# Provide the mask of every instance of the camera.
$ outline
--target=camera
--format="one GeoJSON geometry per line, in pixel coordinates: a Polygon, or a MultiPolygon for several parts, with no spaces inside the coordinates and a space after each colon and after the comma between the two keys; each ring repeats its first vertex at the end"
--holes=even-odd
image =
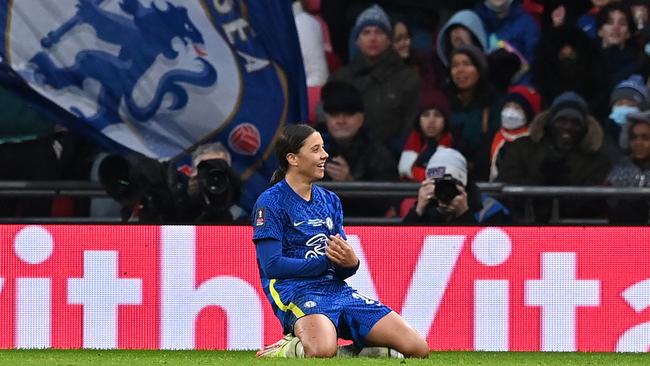
{"type": "Polygon", "coordinates": [[[154,222],[175,221],[177,211],[177,198],[175,194],[175,185],[176,181],[175,172],[170,165],[138,154],[128,154],[124,155],[115,154],[107,156],[101,163],[98,172],[100,182],[109,196],[119,202],[122,206],[122,220],[127,221],[131,215],[134,208],[139,205],[142,207],[139,213],[140,222],[154,222]]]}
{"type": "Polygon", "coordinates": [[[460,192],[457,187],[457,180],[448,175],[442,176],[444,177],[434,179],[435,188],[434,190],[434,194],[438,201],[445,204],[449,204],[460,192]]]}
{"type": "Polygon", "coordinates": [[[177,173],[175,165],[168,162],[163,163],[138,154],[119,155],[115,154],[105,158],[99,166],[99,179],[107,194],[122,205],[122,220],[127,222],[136,207],[139,207],[138,218],[139,222],[155,223],[174,222],[232,222],[233,218],[228,209],[239,199],[241,186],[239,178],[224,159],[213,159],[201,161],[197,167],[197,175],[188,180],[186,176],[177,173]]]}
{"type": "Polygon", "coordinates": [[[198,191],[188,190],[191,199],[196,203],[198,199],[206,210],[212,210],[218,208],[227,208],[239,199],[241,183],[238,176],[232,170],[228,164],[224,159],[208,159],[200,162],[197,166],[197,174],[196,178],[198,185],[198,191]]]}

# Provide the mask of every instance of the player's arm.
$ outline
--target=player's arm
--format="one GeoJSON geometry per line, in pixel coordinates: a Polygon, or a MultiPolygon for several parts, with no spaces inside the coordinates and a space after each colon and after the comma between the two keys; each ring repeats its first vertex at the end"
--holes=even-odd
{"type": "Polygon", "coordinates": [[[268,238],[266,239],[256,240],[256,252],[258,260],[263,271],[267,278],[274,278],[276,279],[302,277],[314,277],[322,275],[327,271],[328,267],[327,257],[322,256],[306,259],[284,257],[282,254],[282,243],[275,239],[268,238]]]}

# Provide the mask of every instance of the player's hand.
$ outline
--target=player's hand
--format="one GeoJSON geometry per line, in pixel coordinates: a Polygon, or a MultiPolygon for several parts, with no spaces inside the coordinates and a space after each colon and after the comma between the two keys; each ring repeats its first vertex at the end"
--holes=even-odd
{"type": "Polygon", "coordinates": [[[345,268],[350,268],[355,267],[359,264],[359,260],[351,246],[338,234],[335,236],[331,235],[328,241],[328,245],[326,249],[326,255],[334,264],[345,268]]]}

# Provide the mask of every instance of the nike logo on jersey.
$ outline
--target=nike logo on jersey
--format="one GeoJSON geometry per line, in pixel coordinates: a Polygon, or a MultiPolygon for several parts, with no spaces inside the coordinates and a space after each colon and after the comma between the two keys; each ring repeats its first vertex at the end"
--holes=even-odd
{"type": "Polygon", "coordinates": [[[293,225],[295,227],[302,225],[302,224],[306,222],[304,221],[302,221],[296,222],[294,220],[293,225]]]}

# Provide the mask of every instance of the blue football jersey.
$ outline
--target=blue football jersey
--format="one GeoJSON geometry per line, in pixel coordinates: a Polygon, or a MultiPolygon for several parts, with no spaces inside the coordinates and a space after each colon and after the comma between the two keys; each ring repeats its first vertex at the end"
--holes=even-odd
{"type": "MultiPolygon", "coordinates": [[[[337,195],[316,185],[312,185],[311,201],[307,201],[302,198],[288,185],[286,181],[282,180],[261,194],[254,207],[252,221],[254,229],[253,240],[272,239],[282,242],[283,256],[292,258],[305,259],[325,255],[325,250],[329,236],[339,234],[345,239],[345,234],[342,226],[343,214],[341,203],[337,195]]],[[[326,274],[316,278],[309,278],[283,279],[281,288],[291,287],[293,282],[297,286],[312,282],[325,282],[335,280],[333,267],[326,274]]],[[[265,277],[264,273],[260,268],[260,274],[264,290],[268,292],[269,279],[265,277]]]]}

